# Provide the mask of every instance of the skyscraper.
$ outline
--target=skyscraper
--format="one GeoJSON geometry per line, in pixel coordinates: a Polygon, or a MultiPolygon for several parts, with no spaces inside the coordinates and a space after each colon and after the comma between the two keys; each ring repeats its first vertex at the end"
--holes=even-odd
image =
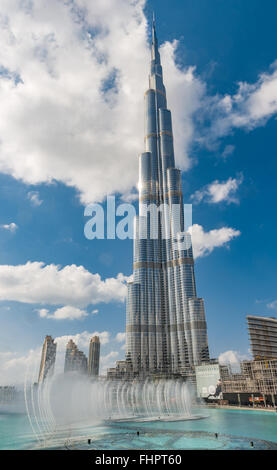
{"type": "Polygon", "coordinates": [[[70,339],[66,347],[65,361],[64,368],[64,372],[72,372],[87,373],[88,364],[87,363],[87,358],[83,352],[78,349],[76,344],[74,343],[72,339],[70,339]]]}
{"type": "Polygon", "coordinates": [[[47,335],[45,338],[43,345],[41,359],[39,374],[38,383],[40,383],[44,381],[46,377],[52,375],[54,371],[55,362],[56,356],[56,348],[57,346],[51,336],[47,335]]]}
{"type": "Polygon", "coordinates": [[[247,316],[248,326],[250,337],[252,354],[254,359],[277,359],[277,318],[271,317],[266,317],[249,315],[247,316]]]}
{"type": "Polygon", "coordinates": [[[128,286],[126,330],[126,358],[133,373],[142,375],[161,374],[184,374],[195,366],[209,359],[207,332],[203,299],[197,297],[195,281],[193,255],[189,233],[185,232],[183,202],[180,170],[175,167],[171,113],[167,107],[167,100],[154,21],[153,20],[151,62],[149,80],[149,88],[145,94],[145,151],[139,156],[139,214],[135,219],[133,281],[128,286]],[[145,214],[145,208],[151,206],[164,207],[163,211],[158,210],[158,217],[154,223],[149,210],[145,214]],[[177,218],[180,225],[179,236],[174,230],[174,222],[176,222],[176,207],[180,208],[177,218]],[[151,224],[155,226],[156,222],[157,238],[151,236],[151,224]],[[163,236],[167,230],[167,237],[163,236]]]}
{"type": "Polygon", "coordinates": [[[99,369],[100,349],[100,340],[98,336],[91,337],[89,350],[88,369],[88,374],[92,376],[98,376],[99,374],[99,369]]]}

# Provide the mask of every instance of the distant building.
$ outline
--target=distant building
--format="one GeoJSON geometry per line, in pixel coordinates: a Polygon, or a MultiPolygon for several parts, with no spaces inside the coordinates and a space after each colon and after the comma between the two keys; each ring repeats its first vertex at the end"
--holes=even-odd
{"type": "Polygon", "coordinates": [[[234,404],[254,404],[256,402],[265,405],[269,404],[270,405],[277,406],[277,359],[260,359],[262,360],[246,361],[240,363],[241,373],[232,374],[224,379],[222,382],[222,386],[223,398],[234,404]]]}
{"type": "Polygon", "coordinates": [[[100,350],[100,340],[98,336],[91,337],[89,349],[88,370],[88,374],[91,376],[98,376],[99,374],[99,370],[100,350]]]}
{"type": "Polygon", "coordinates": [[[48,377],[53,374],[54,370],[56,355],[56,348],[57,346],[51,336],[47,335],[45,338],[43,345],[41,359],[38,381],[38,383],[39,383],[43,382],[48,375],[48,377]]]}
{"type": "Polygon", "coordinates": [[[240,372],[227,374],[222,380],[222,389],[223,397],[231,404],[254,406],[277,406],[277,319],[273,317],[267,317],[248,315],[247,318],[252,353],[254,360],[245,360],[240,363],[240,372]]]}
{"type": "Polygon", "coordinates": [[[113,380],[133,378],[131,366],[129,362],[124,360],[120,360],[116,361],[116,366],[113,368],[109,368],[107,371],[107,378],[113,380]]]}
{"type": "Polygon", "coordinates": [[[88,368],[87,359],[87,358],[83,352],[78,349],[76,344],[74,343],[72,339],[70,339],[66,347],[65,361],[64,368],[64,372],[72,372],[87,373],[88,368]]]}
{"type": "Polygon", "coordinates": [[[230,374],[228,366],[221,365],[216,361],[210,361],[205,364],[199,365],[195,367],[196,383],[197,396],[200,398],[218,398],[216,399],[222,398],[222,380],[226,379],[230,374]]]}
{"type": "Polygon", "coordinates": [[[269,317],[255,316],[249,315],[247,317],[251,346],[252,354],[254,359],[277,359],[277,319],[273,317],[269,317]]]}
{"type": "Polygon", "coordinates": [[[265,406],[269,405],[272,406],[277,406],[277,359],[260,359],[262,360],[248,361],[244,361],[240,363],[240,373],[231,373],[229,376],[222,380],[222,386],[223,398],[227,400],[232,404],[245,405],[250,405],[259,404],[265,406]]]}
{"type": "Polygon", "coordinates": [[[0,404],[4,404],[9,403],[15,401],[18,396],[18,393],[15,387],[13,386],[0,386],[0,404]]]}

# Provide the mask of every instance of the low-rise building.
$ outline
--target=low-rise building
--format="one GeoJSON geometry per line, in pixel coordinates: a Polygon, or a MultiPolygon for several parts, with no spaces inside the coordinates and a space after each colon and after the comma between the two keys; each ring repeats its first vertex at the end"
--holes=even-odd
{"type": "Polygon", "coordinates": [[[240,365],[241,372],[238,374],[232,374],[226,379],[222,381],[222,390],[224,399],[228,399],[230,403],[247,405],[254,404],[255,402],[273,406],[277,406],[277,359],[268,360],[263,358],[262,360],[246,361],[241,362],[240,365]]]}
{"type": "Polygon", "coordinates": [[[15,387],[16,386],[0,386],[0,404],[5,404],[13,402],[18,398],[18,393],[15,387]]]}

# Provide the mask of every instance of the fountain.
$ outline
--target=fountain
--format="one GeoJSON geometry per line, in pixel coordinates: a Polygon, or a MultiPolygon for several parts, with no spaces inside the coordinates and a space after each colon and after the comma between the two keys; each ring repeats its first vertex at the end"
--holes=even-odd
{"type": "MultiPolygon", "coordinates": [[[[58,374],[48,378],[42,384],[33,384],[33,380],[25,385],[25,400],[27,412],[37,444],[32,439],[32,448],[63,449],[104,449],[108,450],[123,449],[248,449],[252,441],[254,449],[276,449],[276,443],[264,439],[258,424],[262,418],[250,411],[248,418],[254,424],[250,435],[245,430],[245,415],[236,411],[236,419],[229,420],[229,414],[234,412],[198,409],[199,415],[194,406],[193,391],[189,384],[179,380],[137,380],[131,381],[117,380],[92,380],[85,376],[74,373],[58,374]],[[199,418],[210,418],[204,421],[199,418]]],[[[274,437],[275,415],[266,417],[274,437]]]]}
{"type": "Polygon", "coordinates": [[[136,380],[132,381],[116,380],[92,380],[86,376],[75,373],[67,373],[55,375],[46,379],[43,383],[30,386],[26,388],[25,398],[27,411],[31,425],[37,440],[45,441],[54,434],[78,427],[101,425],[124,422],[178,421],[200,418],[192,412],[192,400],[193,394],[189,385],[182,380],[136,380]]]}

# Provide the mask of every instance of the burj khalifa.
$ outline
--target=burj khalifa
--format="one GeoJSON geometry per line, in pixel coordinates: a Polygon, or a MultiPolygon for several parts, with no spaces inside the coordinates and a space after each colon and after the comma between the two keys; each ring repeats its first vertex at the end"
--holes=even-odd
{"type": "Polygon", "coordinates": [[[168,107],[154,19],[152,33],[151,61],[149,79],[149,87],[145,93],[145,151],[139,156],[139,215],[136,216],[134,230],[133,281],[128,284],[126,323],[126,360],[135,376],[165,375],[169,376],[184,375],[198,365],[209,360],[207,329],[203,299],[197,297],[194,269],[194,261],[190,235],[185,229],[184,209],[180,170],[175,167],[171,113],[168,107]],[[178,213],[179,232],[173,231],[173,218],[176,223],[176,207],[180,208],[178,213]],[[157,217],[153,217],[152,207],[164,209],[156,211],[157,217]]]}

